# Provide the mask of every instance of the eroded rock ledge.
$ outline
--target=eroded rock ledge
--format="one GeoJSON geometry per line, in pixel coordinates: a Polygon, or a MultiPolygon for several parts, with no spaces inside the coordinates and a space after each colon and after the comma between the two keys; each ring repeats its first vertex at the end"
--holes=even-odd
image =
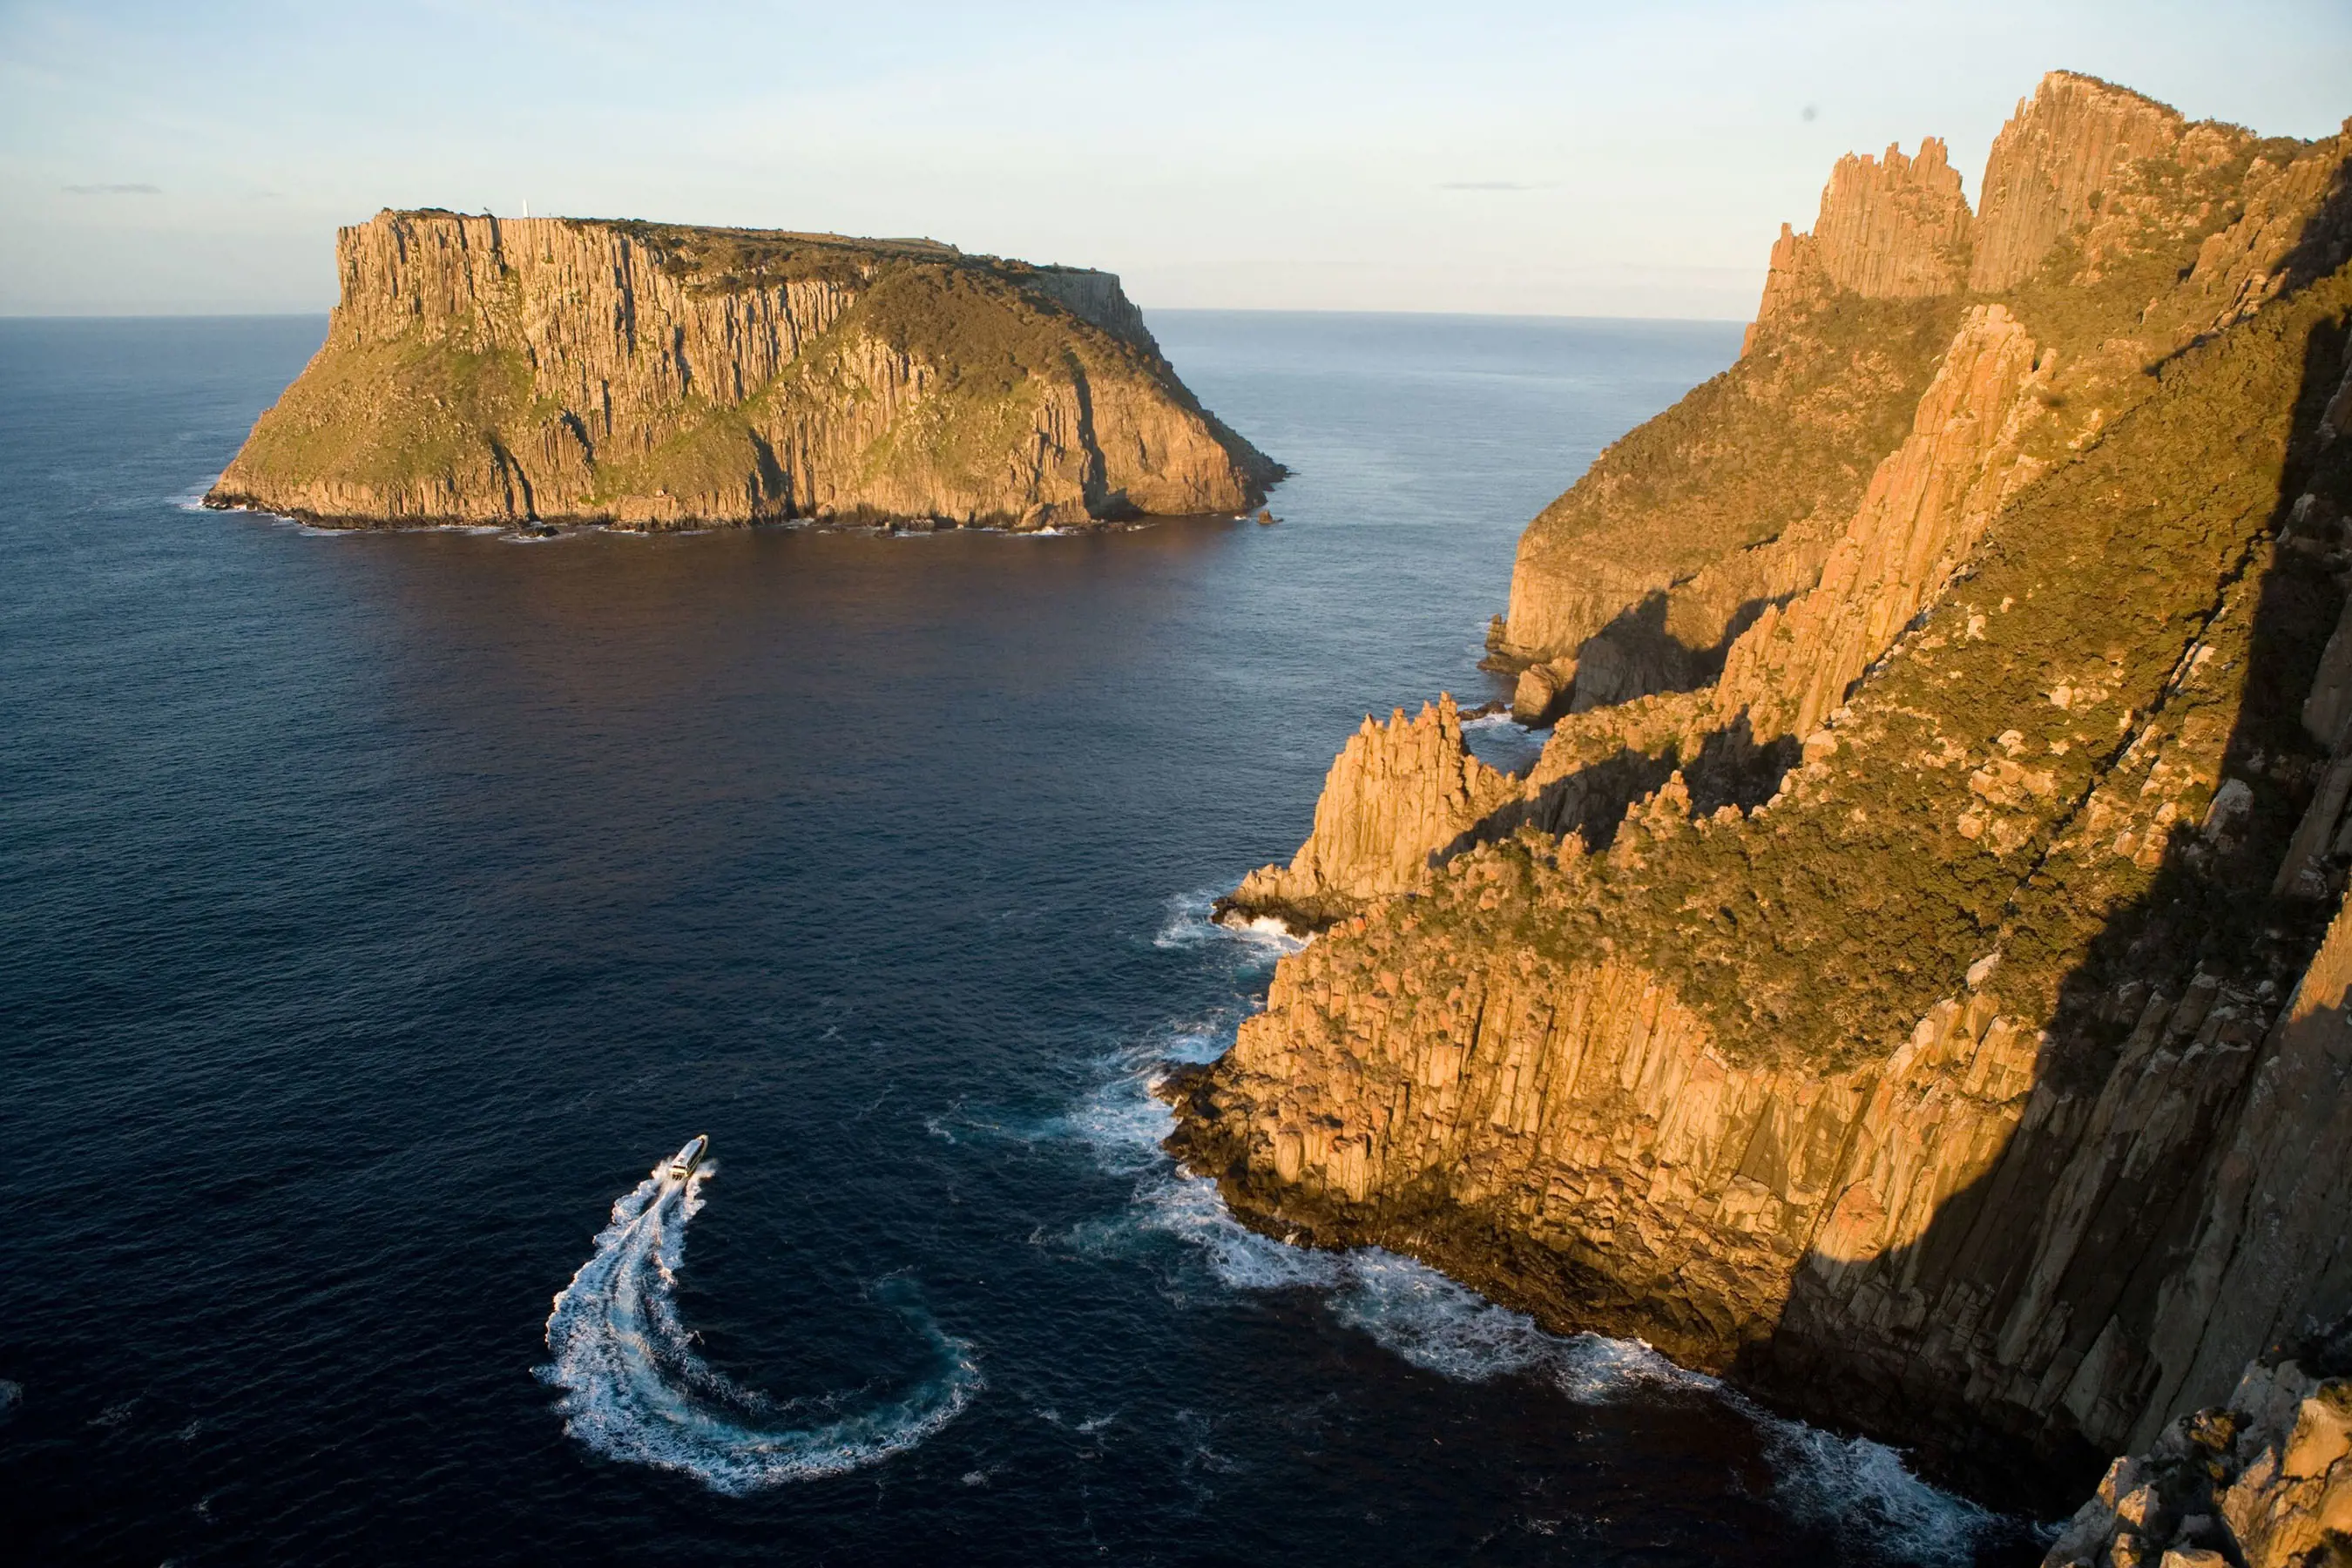
{"type": "Polygon", "coordinates": [[[2255,1354],[2352,1307],[2350,915],[2339,912],[2352,858],[2352,134],[2305,144],[2194,123],[2118,88],[2054,74],[1997,144],[1987,214],[1967,221],[1939,151],[1841,166],[1814,238],[1788,250],[1742,365],[1625,442],[1528,531],[1504,643],[1536,659],[1557,726],[1530,773],[1508,778],[1470,758],[1450,703],[1361,729],[1339,761],[1299,856],[1244,882],[1237,909],[1307,912],[1323,934],[1277,967],[1267,1002],[1221,1062],[1176,1077],[1177,1151],[1255,1224],[1328,1245],[1379,1242],[1419,1256],[1559,1329],[1635,1334],[1798,1412],[1909,1444],[1934,1474],[2052,1512],[2071,1509],[2106,1461],[2228,1394],[2255,1354]],[[1572,556],[1649,531],[1669,547],[1659,574],[1589,573],[1522,619],[1523,589],[1572,556]],[[1745,443],[1767,408],[1843,411],[1784,440],[1745,443]]]}
{"type": "Polygon", "coordinates": [[[2226,1401],[2183,1415],[2160,1432],[2146,1453],[2115,1459],[2089,1500],[2069,1521],[2044,1558],[2044,1568],[2323,1568],[2342,1562],[2352,1542],[2352,1327],[2340,1322],[2250,1362],[2226,1401]]]}
{"type": "Polygon", "coordinates": [[[964,255],[943,244],[646,224],[388,211],[337,236],[341,292],[324,346],[255,429],[207,499],[337,525],[593,521],[648,530],[797,518],[1065,528],[1139,514],[1228,513],[1257,503],[1281,469],[1198,405],[1110,274],[964,255]]]}

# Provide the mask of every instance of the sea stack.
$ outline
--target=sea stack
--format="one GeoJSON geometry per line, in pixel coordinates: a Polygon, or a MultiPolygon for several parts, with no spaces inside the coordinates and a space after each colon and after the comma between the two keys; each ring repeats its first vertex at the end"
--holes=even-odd
{"type": "Polygon", "coordinates": [[[1177,377],[1113,274],[971,255],[937,242],[567,218],[505,219],[428,210],[384,213],[338,233],[341,298],[320,353],[256,426],[207,504],[256,507],[329,526],[590,522],[656,530],[798,519],[1040,528],[1086,526],[1125,517],[1236,511],[1257,504],[1282,469],[1205,411],[1177,377]]]}

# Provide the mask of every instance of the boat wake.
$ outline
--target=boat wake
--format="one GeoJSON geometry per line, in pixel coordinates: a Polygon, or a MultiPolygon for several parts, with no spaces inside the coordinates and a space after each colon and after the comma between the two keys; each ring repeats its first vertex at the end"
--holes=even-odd
{"type": "Polygon", "coordinates": [[[551,1360],[540,1375],[564,1391],[557,1405],[570,1434],[605,1457],[679,1471],[726,1495],[741,1495],[782,1484],[841,1475],[914,1447],[953,1420],[984,1384],[969,1344],[942,1333],[903,1279],[886,1279],[877,1292],[928,1346],[932,1364],[916,1386],[894,1398],[840,1395],[779,1402],[734,1383],[703,1361],[678,1313],[673,1290],[689,1223],[703,1205],[701,1186],[717,1167],[708,1163],[682,1181],[669,1176],[667,1161],[616,1203],[592,1255],[555,1299],[545,1331],[551,1360]]]}

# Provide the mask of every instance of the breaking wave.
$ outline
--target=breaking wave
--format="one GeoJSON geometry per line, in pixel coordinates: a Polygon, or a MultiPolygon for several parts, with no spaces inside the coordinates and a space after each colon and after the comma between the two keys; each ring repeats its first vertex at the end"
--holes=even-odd
{"type": "Polygon", "coordinates": [[[1905,1563],[1937,1565],[1972,1563],[1982,1539],[1996,1531],[2017,1532],[2020,1525],[1966,1500],[1943,1491],[1920,1479],[1904,1463],[1899,1450],[1864,1437],[1847,1437],[1763,1411],[1727,1390],[1726,1401],[1749,1416],[1763,1433],[1778,1479],[1774,1496],[1790,1514],[1861,1547],[1905,1563]]]}
{"type": "Polygon", "coordinates": [[[1195,949],[1213,943],[1238,943],[1246,960],[1261,964],[1304,948],[1307,941],[1292,933],[1281,921],[1269,918],[1255,919],[1239,926],[1224,926],[1212,918],[1217,889],[1196,889],[1170,900],[1170,913],[1152,941],[1155,947],[1164,950],[1195,949]]]}
{"type": "Polygon", "coordinates": [[[616,1203],[591,1257],[555,1298],[545,1332],[551,1360],[540,1375],[564,1391],[557,1405],[570,1434],[606,1457],[679,1471],[726,1495],[741,1495],[777,1485],[836,1476],[912,1448],[953,1420],[984,1385],[969,1344],[942,1333],[903,1279],[886,1279],[877,1291],[925,1342],[932,1363],[918,1385],[893,1399],[839,1395],[778,1402],[733,1382],[701,1360],[678,1313],[673,1290],[689,1222],[703,1205],[701,1191],[709,1165],[679,1183],[660,1167],[616,1203]]]}
{"type": "Polygon", "coordinates": [[[1507,711],[1466,718],[1462,721],[1465,742],[1474,753],[1489,765],[1509,773],[1524,774],[1539,758],[1549,737],[1549,730],[1532,730],[1522,725],[1507,711]]]}

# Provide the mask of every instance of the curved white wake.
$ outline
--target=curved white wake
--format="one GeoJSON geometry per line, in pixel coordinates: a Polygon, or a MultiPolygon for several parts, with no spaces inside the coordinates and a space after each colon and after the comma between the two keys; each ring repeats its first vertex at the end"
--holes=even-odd
{"type": "Polygon", "coordinates": [[[733,1383],[702,1361],[677,1313],[673,1289],[688,1223],[703,1205],[700,1192],[709,1164],[681,1183],[666,1175],[667,1162],[616,1203],[592,1256],[554,1300],[545,1335],[553,1360],[541,1375],[565,1391],[558,1403],[569,1433],[607,1457],[682,1471],[723,1494],[740,1495],[772,1486],[838,1475],[913,1447],[953,1420],[984,1384],[967,1343],[943,1334],[902,1283],[885,1281],[884,1296],[931,1349],[933,1367],[915,1387],[896,1398],[866,1401],[826,1420],[805,1426],[780,1422],[806,1402],[838,1410],[845,1400],[778,1403],[733,1383]]]}

